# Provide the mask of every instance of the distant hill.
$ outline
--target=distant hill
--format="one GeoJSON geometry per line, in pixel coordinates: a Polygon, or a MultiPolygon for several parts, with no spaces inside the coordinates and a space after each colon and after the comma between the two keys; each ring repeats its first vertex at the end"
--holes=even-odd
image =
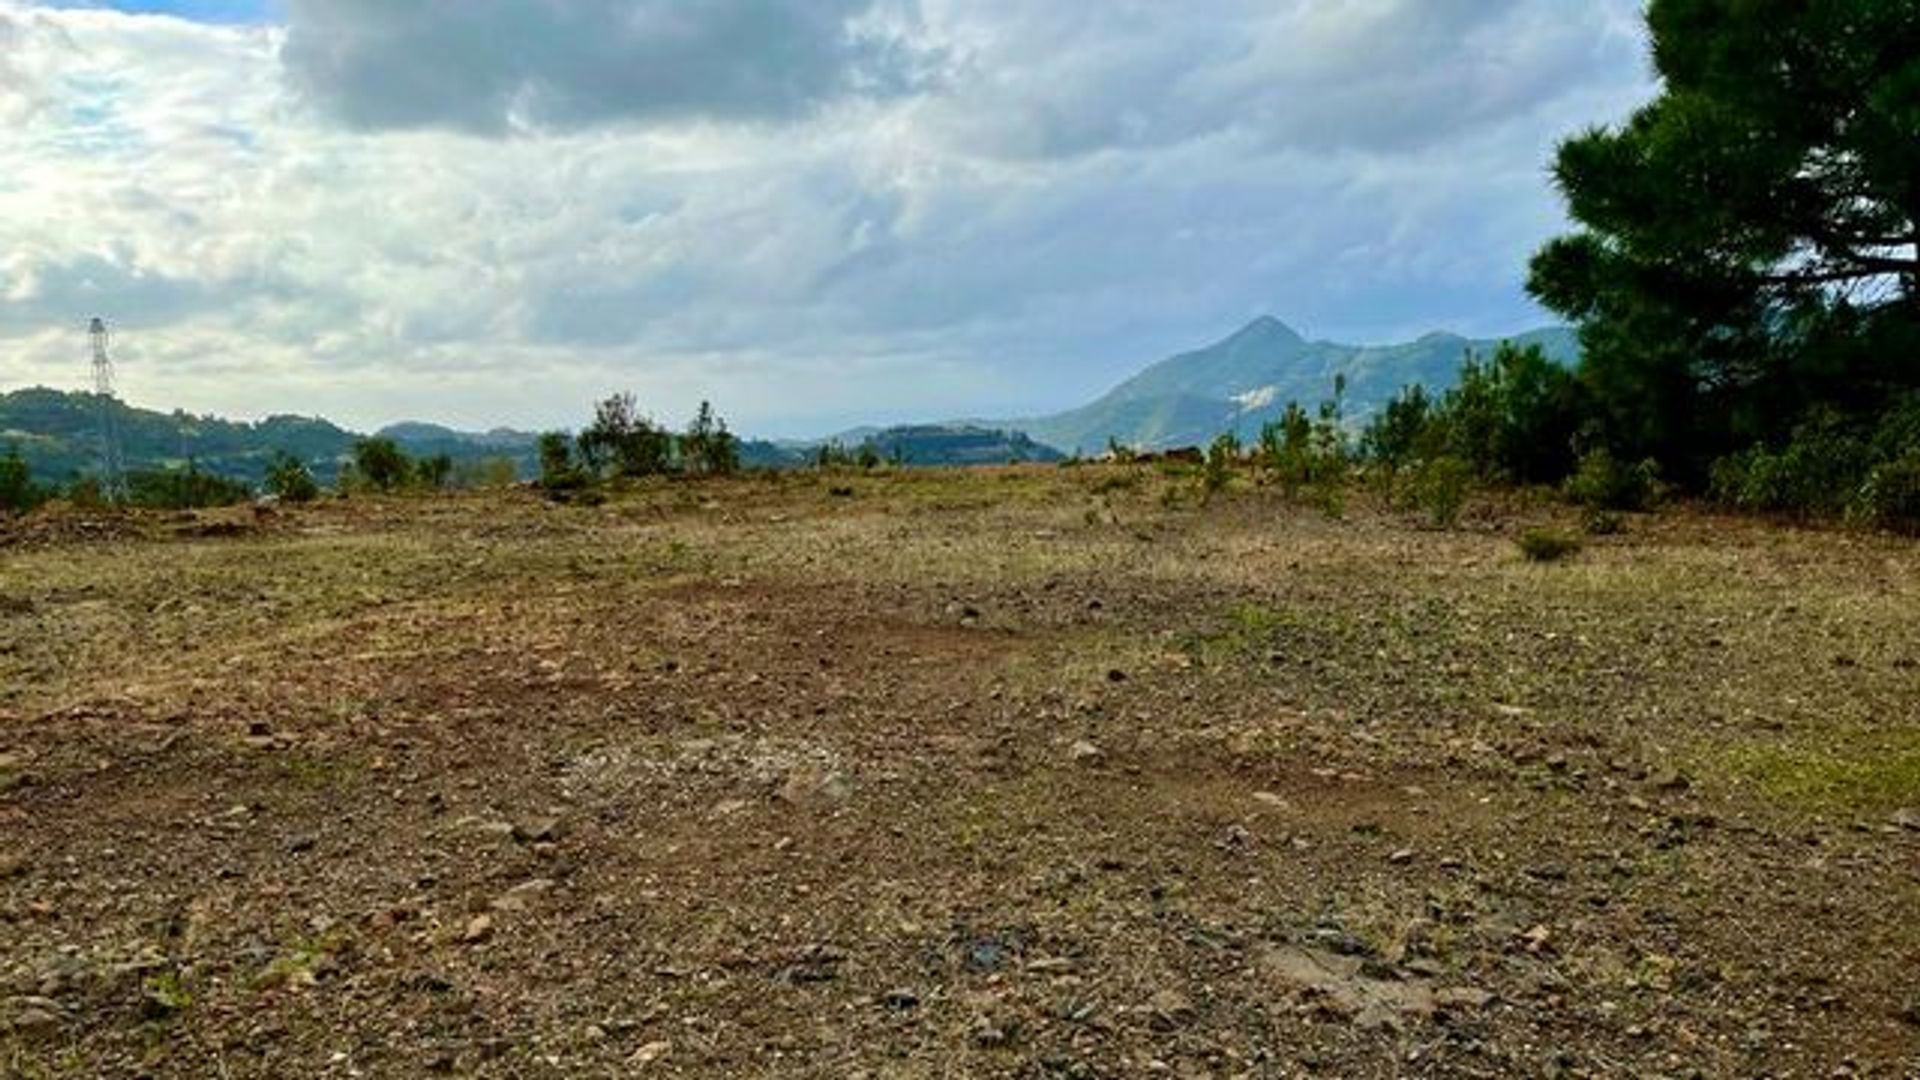
{"type": "MultiPolygon", "coordinates": [[[[871,443],[883,459],[919,466],[956,466],[998,464],[1013,462],[1048,463],[1064,460],[1065,455],[1053,448],[1034,441],[1027,433],[965,424],[899,426],[866,433],[861,441],[871,443]]],[[[843,442],[850,448],[858,444],[843,442]]]]}
{"type": "Polygon", "coordinates": [[[865,426],[843,431],[821,440],[789,440],[767,445],[785,455],[785,464],[803,465],[813,461],[821,447],[834,446],[855,453],[870,443],[882,459],[917,466],[961,466],[1018,463],[1054,463],[1066,460],[1066,455],[1031,438],[1027,433],[987,422],[957,421],[948,423],[904,425],[889,427],[865,426]]]}
{"type": "MultiPolygon", "coordinates": [[[[275,455],[284,452],[305,461],[324,480],[330,481],[360,435],[323,419],[282,415],[254,422],[136,408],[117,401],[111,405],[129,469],[180,467],[190,460],[203,470],[258,485],[275,455]]],[[[96,469],[98,457],[96,396],[34,387],[0,396],[0,453],[17,446],[38,480],[63,484],[96,469]]],[[[410,455],[425,456],[446,453],[457,462],[510,457],[525,476],[533,472],[535,436],[506,430],[474,435],[432,425],[409,423],[388,428],[379,433],[395,439],[410,455]]]]}
{"type": "MultiPolygon", "coordinates": [[[[1092,454],[1105,449],[1110,438],[1131,446],[1152,448],[1203,444],[1229,429],[1249,440],[1296,399],[1310,409],[1331,396],[1336,376],[1346,376],[1345,412],[1350,422],[1364,419],[1405,386],[1418,383],[1437,391],[1453,386],[1466,352],[1489,353],[1500,343],[1435,332],[1408,344],[1371,347],[1309,341],[1277,319],[1263,316],[1217,344],[1157,363],[1087,406],[1051,416],[1012,422],[1037,440],[1065,451],[1092,454]]],[[[1550,357],[1567,364],[1577,360],[1579,348],[1573,331],[1550,327],[1511,338],[1518,345],[1539,344],[1550,357]]]]}

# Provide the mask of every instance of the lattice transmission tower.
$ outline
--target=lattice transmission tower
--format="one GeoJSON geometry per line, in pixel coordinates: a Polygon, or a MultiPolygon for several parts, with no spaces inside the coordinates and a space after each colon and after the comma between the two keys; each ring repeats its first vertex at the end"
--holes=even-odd
{"type": "Polygon", "coordinates": [[[110,353],[110,332],[104,320],[95,317],[88,328],[92,347],[92,362],[97,412],[99,447],[99,481],[103,495],[110,503],[119,504],[126,499],[125,463],[118,425],[117,404],[113,365],[110,353]]]}

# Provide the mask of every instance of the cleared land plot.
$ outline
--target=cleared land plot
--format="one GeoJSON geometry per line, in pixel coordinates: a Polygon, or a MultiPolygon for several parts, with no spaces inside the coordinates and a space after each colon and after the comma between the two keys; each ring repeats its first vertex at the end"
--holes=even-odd
{"type": "Polygon", "coordinates": [[[1481,507],[1458,532],[1427,531],[1357,495],[1339,522],[1249,486],[1198,507],[1192,482],[1147,469],[1031,469],[845,477],[802,476],[639,490],[592,509],[509,495],[91,523],[56,517],[0,526],[0,1076],[1341,1076],[1909,1076],[1920,1070],[1920,545],[1669,511],[1550,567],[1525,562],[1512,539],[1553,508],[1481,507]]]}

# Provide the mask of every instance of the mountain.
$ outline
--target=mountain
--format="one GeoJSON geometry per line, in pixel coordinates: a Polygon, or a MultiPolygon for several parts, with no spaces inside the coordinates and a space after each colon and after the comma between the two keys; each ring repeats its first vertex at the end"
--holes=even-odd
{"type": "MultiPolygon", "coordinates": [[[[181,467],[191,460],[199,469],[258,485],[275,455],[285,452],[306,462],[323,479],[329,482],[361,436],[318,417],[276,416],[257,422],[232,421],[216,417],[140,409],[115,401],[110,405],[129,469],[181,467]]],[[[37,479],[63,484],[97,468],[98,398],[90,394],[33,388],[0,395],[0,452],[17,447],[37,479]]],[[[433,425],[408,423],[382,430],[413,457],[445,453],[458,463],[493,458],[511,458],[524,476],[535,469],[534,436],[516,432],[463,433],[433,425]]]]}
{"type": "MultiPolygon", "coordinates": [[[[1348,422],[1363,421],[1403,387],[1417,382],[1436,392],[1453,386],[1466,353],[1490,354],[1500,342],[1434,332],[1406,345],[1360,346],[1308,340],[1277,319],[1262,316],[1220,343],[1157,363],[1089,405],[1051,416],[1011,423],[1037,440],[1068,452],[1090,454],[1106,449],[1110,438],[1134,447],[1155,448],[1204,444],[1229,429],[1250,441],[1264,423],[1278,418],[1292,400],[1311,409],[1332,396],[1335,378],[1344,375],[1347,383],[1343,406],[1348,422]]],[[[1573,363],[1580,349],[1573,330],[1551,327],[1510,338],[1517,346],[1539,345],[1556,361],[1573,363]]]]}

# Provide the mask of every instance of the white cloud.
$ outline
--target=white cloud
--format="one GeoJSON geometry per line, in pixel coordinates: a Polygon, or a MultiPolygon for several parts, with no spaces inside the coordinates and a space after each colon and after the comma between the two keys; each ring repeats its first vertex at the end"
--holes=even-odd
{"type": "Polygon", "coordinates": [[[1544,164],[1559,134],[1617,115],[1647,90],[1631,1],[1506,0],[1036,4],[1015,0],[924,0],[917,8],[843,0],[821,5],[729,0],[708,7],[718,21],[681,39],[724,54],[711,95],[667,69],[638,82],[592,66],[654,56],[652,38],[585,40],[579,19],[697,9],[638,0],[561,4],[293,3],[288,27],[219,27],[100,11],[52,11],[0,1],[0,383],[81,381],[86,319],[100,313],[118,324],[128,396],[148,404],[233,412],[322,411],[365,426],[410,416],[484,426],[575,421],[595,394],[630,387],[668,417],[711,395],[743,430],[790,433],[867,418],[1013,413],[1078,401],[1148,361],[1269,311],[1330,337],[1388,339],[1443,325],[1473,334],[1511,330],[1538,317],[1518,294],[1526,253],[1560,225],[1544,164]],[[772,97],[726,64],[759,65],[766,40],[740,45],[747,25],[798,27],[793,69],[772,97]],[[867,81],[867,68],[939,58],[936,80],[867,81]],[[392,69],[408,59],[442,69],[445,82],[421,86],[392,69]],[[542,40],[550,39],[491,69],[484,45],[542,40]],[[556,57],[592,60],[575,78],[548,66],[556,57]],[[536,10],[571,12],[557,27],[524,22],[536,10]],[[536,121],[544,133],[512,132],[509,114],[536,121]]]}

